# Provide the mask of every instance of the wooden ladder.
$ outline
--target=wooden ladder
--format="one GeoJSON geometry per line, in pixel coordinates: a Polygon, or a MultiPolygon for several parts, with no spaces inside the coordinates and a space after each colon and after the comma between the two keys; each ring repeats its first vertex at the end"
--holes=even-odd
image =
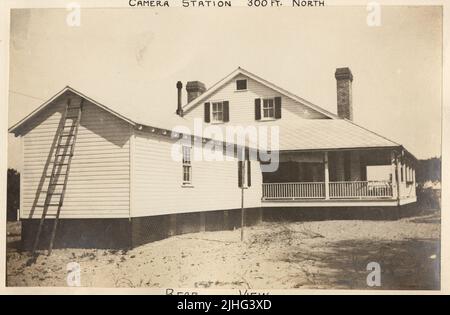
{"type": "Polygon", "coordinates": [[[67,104],[57,131],[58,137],[56,145],[54,148],[54,156],[52,169],[47,190],[44,204],[37,206],[43,208],[42,214],[32,249],[32,256],[38,247],[40,238],[46,217],[54,218],[48,251],[48,255],[52,253],[53,244],[56,233],[59,218],[64,199],[72,159],[73,155],[80,122],[83,104],[82,99],[75,104],[71,104],[70,98],[67,104]],[[49,207],[57,207],[56,213],[48,214],[49,207]]]}

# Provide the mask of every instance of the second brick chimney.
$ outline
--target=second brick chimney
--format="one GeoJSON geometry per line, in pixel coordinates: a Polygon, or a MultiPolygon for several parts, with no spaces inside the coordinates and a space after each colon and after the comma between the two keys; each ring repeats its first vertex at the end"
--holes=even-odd
{"type": "Polygon", "coordinates": [[[352,101],[352,86],[353,76],[351,70],[347,67],[343,68],[337,68],[335,73],[335,77],[337,82],[337,113],[340,118],[344,118],[346,119],[353,120],[352,101]]]}
{"type": "Polygon", "coordinates": [[[206,91],[206,87],[205,86],[202,82],[198,81],[189,81],[191,82],[187,82],[186,86],[187,96],[187,100],[188,104],[190,102],[199,96],[206,91]]]}

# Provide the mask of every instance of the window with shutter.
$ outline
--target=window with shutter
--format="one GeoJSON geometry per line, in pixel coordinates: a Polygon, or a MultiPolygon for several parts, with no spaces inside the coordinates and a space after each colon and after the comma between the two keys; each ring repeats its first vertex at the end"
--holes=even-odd
{"type": "Polygon", "coordinates": [[[216,123],[228,122],[229,120],[229,102],[227,101],[217,101],[211,103],[211,122],[216,123]]]}
{"type": "Polygon", "coordinates": [[[270,120],[277,119],[281,118],[281,97],[272,97],[274,98],[255,99],[255,120],[270,120]]]}

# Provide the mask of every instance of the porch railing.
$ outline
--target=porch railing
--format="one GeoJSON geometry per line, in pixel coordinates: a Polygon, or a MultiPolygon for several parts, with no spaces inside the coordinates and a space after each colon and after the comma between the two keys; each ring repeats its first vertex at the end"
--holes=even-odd
{"type": "Polygon", "coordinates": [[[387,198],[393,196],[392,191],[392,186],[390,182],[384,181],[353,181],[351,182],[330,182],[330,199],[339,199],[370,198],[387,198]]]}
{"type": "Polygon", "coordinates": [[[268,200],[273,199],[298,199],[296,198],[306,199],[325,198],[325,183],[321,182],[293,182],[289,183],[263,183],[263,198],[268,200]]]}
{"type": "Polygon", "coordinates": [[[328,182],[328,196],[326,195],[325,182],[302,182],[280,183],[263,183],[263,200],[285,200],[308,199],[376,199],[391,198],[393,195],[391,182],[386,181],[354,181],[350,182],[328,182]]]}

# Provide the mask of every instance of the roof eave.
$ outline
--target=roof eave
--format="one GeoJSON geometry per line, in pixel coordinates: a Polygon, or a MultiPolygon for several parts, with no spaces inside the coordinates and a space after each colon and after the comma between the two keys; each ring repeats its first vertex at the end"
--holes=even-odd
{"type": "Polygon", "coordinates": [[[333,148],[329,147],[318,148],[300,149],[284,149],[276,150],[283,153],[298,152],[311,152],[332,151],[344,151],[359,150],[363,150],[384,149],[397,149],[403,147],[400,145],[394,145],[390,146],[372,146],[350,147],[333,148]]]}
{"type": "Polygon", "coordinates": [[[134,126],[137,124],[135,122],[120,114],[116,112],[104,105],[94,100],[80,92],[69,86],[65,86],[63,89],[58,92],[48,100],[39,106],[29,114],[18,122],[9,128],[7,132],[12,133],[16,136],[19,136],[21,133],[21,131],[28,121],[32,119],[37,115],[44,110],[56,99],[62,95],[66,92],[69,91],[81,97],[97,106],[119,118],[125,121],[134,126]]]}

